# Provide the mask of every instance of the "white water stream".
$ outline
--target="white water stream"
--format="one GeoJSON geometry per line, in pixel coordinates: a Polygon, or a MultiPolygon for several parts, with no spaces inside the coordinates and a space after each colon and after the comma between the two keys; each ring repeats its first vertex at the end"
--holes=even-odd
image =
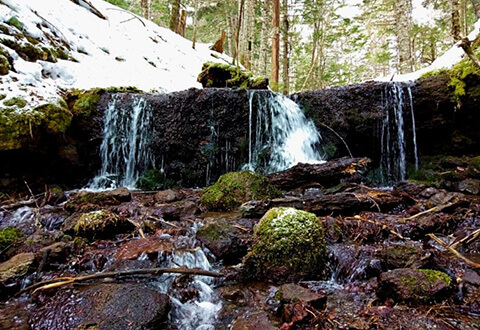
{"type": "Polygon", "coordinates": [[[142,170],[154,167],[154,158],[148,148],[150,140],[150,128],[151,112],[147,102],[142,96],[137,96],[132,103],[128,102],[131,106],[122,107],[119,99],[122,95],[113,95],[106,109],[102,143],[100,149],[100,154],[102,163],[100,172],[90,183],[89,188],[94,190],[103,189],[110,189],[122,186],[132,188],[134,188],[137,180],[141,174],[142,170]]]}
{"type": "Polygon", "coordinates": [[[399,181],[405,180],[407,168],[407,147],[409,143],[405,137],[405,114],[409,111],[411,115],[412,135],[411,149],[413,154],[415,167],[418,168],[418,157],[415,127],[415,121],[411,84],[397,82],[393,82],[385,86],[383,98],[384,104],[384,117],[382,125],[381,142],[381,158],[382,180],[384,185],[391,185],[399,181]]]}
{"type": "Polygon", "coordinates": [[[321,136],[317,130],[313,121],[307,119],[298,105],[290,99],[280,94],[267,91],[252,91],[248,91],[249,103],[249,159],[244,168],[254,171],[269,173],[285,170],[299,163],[320,163],[324,161],[319,152],[321,136]]]}

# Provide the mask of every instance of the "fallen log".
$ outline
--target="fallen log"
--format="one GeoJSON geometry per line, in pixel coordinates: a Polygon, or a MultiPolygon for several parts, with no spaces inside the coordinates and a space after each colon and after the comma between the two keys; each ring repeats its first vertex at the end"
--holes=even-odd
{"type": "Polygon", "coordinates": [[[342,181],[366,170],[371,162],[370,158],[351,158],[345,157],[338,159],[332,160],[322,164],[308,164],[300,163],[284,171],[270,174],[269,178],[272,184],[283,190],[289,190],[310,185],[319,184],[326,188],[334,186],[338,184],[342,181]]]}
{"type": "Polygon", "coordinates": [[[139,269],[91,274],[82,276],[73,277],[62,277],[51,279],[36,283],[22,290],[15,295],[19,296],[24,293],[33,290],[37,291],[47,289],[60,287],[69,284],[99,279],[110,278],[119,278],[140,275],[146,275],[157,276],[166,273],[187,274],[214,277],[223,277],[224,275],[220,273],[198,269],[191,269],[182,267],[180,268],[161,268],[139,269]]]}
{"type": "Polygon", "coordinates": [[[363,211],[371,211],[386,212],[403,203],[410,204],[411,200],[407,199],[403,196],[393,191],[370,189],[363,187],[357,191],[349,192],[340,192],[335,194],[314,196],[315,197],[290,197],[259,201],[252,201],[245,203],[241,206],[242,215],[246,217],[254,218],[263,216],[270,208],[277,207],[290,207],[314,213],[319,216],[332,214],[341,215],[351,215],[363,211]]]}

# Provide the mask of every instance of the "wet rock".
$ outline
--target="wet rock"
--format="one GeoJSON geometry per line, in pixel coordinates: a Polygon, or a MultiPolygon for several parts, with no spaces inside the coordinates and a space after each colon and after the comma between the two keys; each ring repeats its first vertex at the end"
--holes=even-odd
{"type": "Polygon", "coordinates": [[[57,262],[55,263],[61,262],[65,260],[70,249],[70,247],[67,243],[63,242],[57,242],[43,248],[39,251],[39,255],[42,257],[47,254],[48,262],[57,262]]]}
{"type": "Polygon", "coordinates": [[[174,248],[174,244],[170,240],[157,237],[153,236],[146,238],[142,238],[129,241],[121,245],[118,250],[115,256],[116,260],[132,259],[136,259],[142,254],[152,255],[164,252],[170,254],[174,248]]]}
{"type": "Polygon", "coordinates": [[[30,320],[30,325],[36,329],[54,329],[58,328],[65,329],[156,329],[164,327],[171,307],[171,303],[167,295],[158,292],[155,288],[140,284],[105,284],[83,288],[70,292],[60,291],[35,311],[30,320]]]}
{"type": "Polygon", "coordinates": [[[232,172],[222,175],[214,185],[204,189],[201,199],[202,205],[209,210],[214,211],[226,211],[233,210],[240,206],[241,204],[254,199],[258,200],[269,199],[281,196],[281,192],[271,184],[266,176],[248,171],[232,172]]]}
{"type": "Polygon", "coordinates": [[[54,185],[49,185],[47,189],[45,197],[43,201],[44,206],[45,205],[50,205],[55,206],[65,201],[67,198],[63,190],[60,186],[54,185]]]}
{"type": "Polygon", "coordinates": [[[7,261],[0,264],[0,282],[8,282],[14,280],[27,274],[35,262],[35,254],[31,253],[20,253],[11,258],[7,261]]]}
{"type": "Polygon", "coordinates": [[[117,205],[124,202],[129,202],[131,199],[131,194],[129,190],[125,187],[121,187],[114,190],[109,191],[99,192],[80,191],[69,200],[65,205],[65,209],[72,211],[86,211],[93,210],[99,206],[117,205]]]}
{"type": "Polygon", "coordinates": [[[21,253],[14,256],[5,262],[0,263],[0,300],[6,299],[9,296],[20,289],[21,282],[23,277],[33,270],[36,261],[35,254],[31,253],[21,253]]]}
{"type": "Polygon", "coordinates": [[[331,187],[340,183],[342,179],[347,179],[352,177],[358,172],[365,172],[372,160],[365,158],[349,158],[346,157],[329,161],[322,164],[310,164],[300,163],[284,171],[275,173],[269,175],[270,182],[277,187],[284,190],[288,190],[300,187],[310,186],[313,184],[319,184],[325,187],[331,187]]]}
{"type": "Polygon", "coordinates": [[[179,201],[167,204],[156,205],[156,208],[153,214],[157,217],[162,218],[167,221],[177,221],[185,219],[193,219],[199,210],[196,203],[192,201],[185,200],[183,201],[179,201]]]}
{"type": "Polygon", "coordinates": [[[165,190],[157,192],[154,197],[155,202],[160,203],[169,203],[177,201],[183,198],[183,194],[179,191],[177,190],[167,189],[169,190],[165,190]]]}
{"type": "Polygon", "coordinates": [[[417,264],[422,260],[422,256],[421,249],[418,247],[410,245],[387,245],[378,252],[380,258],[382,258],[387,269],[405,268],[409,268],[415,264],[416,264],[418,268],[424,265],[422,264],[417,264]]]}
{"type": "Polygon", "coordinates": [[[79,218],[76,219],[71,217],[67,220],[64,227],[64,231],[68,233],[73,229],[73,233],[78,236],[82,236],[88,238],[102,238],[113,237],[117,234],[122,233],[129,232],[135,229],[135,226],[125,218],[121,217],[114,213],[107,210],[99,210],[82,214],[79,218]]]}
{"type": "Polygon", "coordinates": [[[416,270],[414,269],[404,268],[389,271],[381,274],[379,279],[377,295],[381,300],[391,299],[396,302],[405,302],[413,305],[438,302],[448,297],[452,290],[452,280],[448,275],[440,271],[425,269],[416,270]]]}
{"type": "Polygon", "coordinates": [[[56,230],[60,229],[67,218],[68,218],[69,214],[63,207],[54,207],[48,206],[40,209],[40,224],[47,230],[56,230]]]}
{"type": "Polygon", "coordinates": [[[235,320],[230,329],[231,330],[268,330],[279,329],[273,326],[268,317],[267,313],[261,311],[259,312],[255,312],[241,317],[235,320]]]}
{"type": "Polygon", "coordinates": [[[466,178],[468,179],[463,180],[458,183],[458,186],[457,191],[461,191],[460,192],[474,195],[478,195],[480,191],[480,180],[476,179],[466,178]]]}
{"type": "Polygon", "coordinates": [[[426,189],[425,185],[420,183],[409,181],[403,181],[396,184],[395,187],[396,190],[401,191],[408,194],[412,196],[416,196],[426,189]]]}
{"type": "Polygon", "coordinates": [[[287,282],[299,280],[305,278],[320,278],[326,275],[325,265],[326,255],[323,226],[319,220],[314,214],[290,208],[274,208],[267,212],[254,229],[254,242],[251,250],[244,259],[244,276],[248,279],[258,279],[273,282],[287,282]]]}
{"type": "Polygon", "coordinates": [[[462,303],[469,307],[472,312],[476,313],[480,313],[480,276],[476,272],[467,269],[461,278],[461,281],[459,285],[459,290],[460,296],[462,303]]]}
{"type": "Polygon", "coordinates": [[[28,235],[32,234],[36,229],[36,218],[37,220],[35,209],[26,206],[18,209],[13,212],[8,211],[0,212],[0,228],[14,227],[22,231],[28,235]]]}
{"type": "Polygon", "coordinates": [[[383,261],[374,255],[375,248],[368,245],[364,245],[357,247],[350,244],[345,244],[341,243],[328,246],[329,257],[333,274],[333,278],[340,283],[349,283],[353,281],[363,280],[378,276],[385,268],[383,261]]]}
{"type": "Polygon", "coordinates": [[[275,298],[286,304],[299,301],[310,304],[313,307],[318,310],[322,310],[325,306],[327,298],[324,294],[316,293],[311,290],[295,284],[283,284],[275,295],[275,298]]]}
{"type": "Polygon", "coordinates": [[[210,222],[197,230],[196,238],[204,244],[217,258],[223,260],[227,264],[234,264],[239,262],[242,257],[246,255],[250,241],[242,231],[232,225],[226,219],[217,219],[210,222]]]}

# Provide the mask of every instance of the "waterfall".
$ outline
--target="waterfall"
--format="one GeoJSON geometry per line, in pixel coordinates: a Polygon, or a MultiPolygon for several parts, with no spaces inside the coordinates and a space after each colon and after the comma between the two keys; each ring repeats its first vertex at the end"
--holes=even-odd
{"type": "Polygon", "coordinates": [[[132,102],[125,103],[121,102],[122,95],[113,95],[106,109],[103,133],[103,139],[100,148],[101,163],[102,163],[100,172],[92,181],[89,186],[90,189],[107,189],[122,186],[134,188],[137,180],[143,171],[149,168],[153,168],[154,163],[153,156],[150,152],[148,146],[150,138],[150,128],[151,112],[147,102],[142,96],[135,96],[132,102]]]}
{"type": "Polygon", "coordinates": [[[323,162],[319,149],[321,137],[312,120],[307,120],[299,106],[295,102],[280,94],[267,91],[248,91],[249,103],[249,153],[248,163],[244,168],[261,172],[270,173],[284,170],[299,163],[319,163],[323,162]]]}
{"type": "Polygon", "coordinates": [[[412,139],[412,144],[411,148],[413,153],[415,167],[418,168],[418,157],[415,127],[415,120],[411,88],[411,84],[397,82],[393,82],[386,85],[383,96],[384,108],[384,116],[382,124],[381,143],[381,164],[382,180],[384,185],[391,185],[396,182],[405,180],[407,167],[407,141],[405,135],[405,114],[409,111],[411,115],[412,139]]]}

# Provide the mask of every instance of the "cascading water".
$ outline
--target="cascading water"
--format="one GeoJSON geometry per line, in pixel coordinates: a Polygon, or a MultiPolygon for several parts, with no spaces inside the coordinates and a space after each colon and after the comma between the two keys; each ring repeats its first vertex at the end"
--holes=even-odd
{"type": "MultiPolygon", "coordinates": [[[[180,280],[182,275],[174,274],[164,274],[157,280],[157,285],[161,292],[169,295],[172,302],[172,310],[170,313],[170,320],[175,325],[175,329],[184,330],[189,330],[193,329],[202,330],[213,330],[217,321],[217,316],[222,307],[222,303],[219,297],[214,291],[214,279],[204,276],[193,276],[193,279],[182,280],[180,285],[175,285],[176,281],[180,280]],[[181,286],[183,290],[196,293],[196,298],[182,301],[181,297],[172,290],[175,286],[181,286]]],[[[199,224],[197,223],[187,231],[187,236],[182,236],[178,238],[177,243],[182,249],[173,251],[171,255],[163,261],[162,266],[170,268],[185,267],[191,269],[200,269],[210,271],[217,270],[210,264],[204,251],[198,247],[198,242],[194,237],[199,224]]]]}
{"type": "Polygon", "coordinates": [[[318,150],[321,137],[314,124],[311,120],[307,120],[300,108],[295,102],[280,94],[267,91],[248,91],[249,103],[249,161],[245,168],[255,171],[270,173],[284,170],[299,163],[319,163],[324,162],[318,150]]]}
{"type": "Polygon", "coordinates": [[[412,145],[414,160],[416,168],[418,167],[418,159],[415,126],[415,121],[411,88],[411,84],[398,82],[393,82],[386,85],[383,96],[384,106],[385,111],[382,125],[381,142],[381,160],[382,182],[385,185],[391,185],[406,178],[407,160],[407,142],[405,136],[405,116],[408,110],[411,114],[412,136],[412,145]]]}
{"type": "Polygon", "coordinates": [[[136,98],[126,106],[122,106],[121,99],[122,95],[113,95],[106,109],[102,143],[100,149],[101,161],[102,163],[100,172],[92,181],[89,186],[90,189],[107,189],[122,186],[134,188],[137,180],[143,170],[154,167],[154,159],[148,148],[150,137],[150,129],[151,111],[145,99],[140,96],[136,98]]]}

